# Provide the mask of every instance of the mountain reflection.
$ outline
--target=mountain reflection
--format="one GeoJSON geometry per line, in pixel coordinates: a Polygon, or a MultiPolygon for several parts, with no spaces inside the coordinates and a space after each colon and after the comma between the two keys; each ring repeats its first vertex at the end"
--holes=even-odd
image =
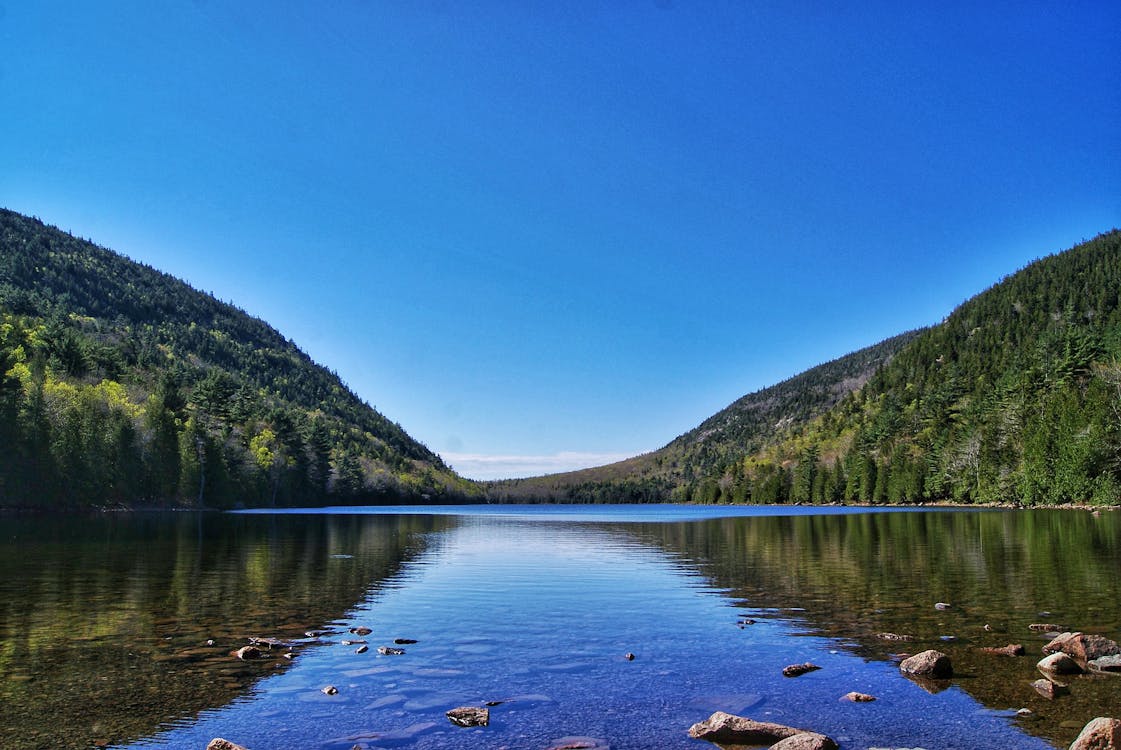
{"type": "Polygon", "coordinates": [[[288,666],[285,658],[243,662],[228,655],[254,635],[302,640],[306,630],[321,629],[344,615],[403,564],[423,551],[430,533],[452,526],[454,518],[423,516],[249,516],[206,514],[124,514],[90,517],[4,518],[0,557],[0,725],[5,727],[4,747],[11,749],[120,743],[233,700],[263,676],[288,666]]]}
{"type": "Polygon", "coordinates": [[[1071,695],[1054,702],[1041,698],[1028,684],[1040,676],[1034,666],[1046,637],[1028,626],[1043,622],[1118,638],[1121,616],[1121,512],[1094,516],[1083,511],[1009,511],[894,513],[820,516],[725,518],[692,523],[648,524],[629,528],[644,541],[658,545],[696,568],[756,617],[776,616],[794,622],[811,634],[833,637],[845,648],[870,659],[890,659],[894,652],[936,648],[952,656],[958,676],[954,682],[991,709],[1030,708],[1035,716],[1023,722],[1025,730],[1066,746],[1088,719],[1116,712],[1121,680],[1110,676],[1079,677],[1071,695]],[[985,654],[978,647],[1023,643],[1028,655],[1016,659],[985,654]],[[913,642],[889,641],[880,636],[887,632],[913,637],[913,642]],[[936,602],[951,604],[948,610],[935,609],[936,602]]]}

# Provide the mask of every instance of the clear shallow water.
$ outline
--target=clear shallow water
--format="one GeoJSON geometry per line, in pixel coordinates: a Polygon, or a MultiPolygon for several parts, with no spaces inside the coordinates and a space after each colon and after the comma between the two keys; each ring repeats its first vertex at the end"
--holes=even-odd
{"type": "Polygon", "coordinates": [[[572,735],[597,738],[614,748],[705,748],[684,730],[719,709],[826,732],[848,747],[1047,748],[1069,741],[1060,721],[1121,702],[1121,679],[1080,684],[1058,714],[1028,688],[1036,658],[978,661],[973,646],[1023,642],[1037,655],[1040,639],[1025,628],[1044,608],[1116,638],[1120,626],[1118,514],[1031,513],[753,514],[697,520],[698,508],[475,509],[464,515],[249,514],[197,517],[95,519],[45,541],[47,519],[5,526],[7,570],[0,677],[6,698],[0,719],[27,748],[49,739],[62,746],[200,748],[217,735],[253,748],[547,748],[572,735]],[[953,630],[958,641],[942,645],[965,670],[949,688],[935,694],[900,676],[885,644],[874,639],[881,629],[913,634],[917,652],[953,630]],[[297,658],[245,663],[227,656],[251,634],[297,639],[297,658]],[[447,723],[444,710],[496,700],[488,728],[460,729],[447,723]],[[366,654],[341,643],[358,624],[372,628],[366,654]],[[810,660],[824,669],[792,680],[781,675],[783,665],[810,660]],[[1043,718],[1020,727],[1007,710],[1030,704],[1043,718]],[[400,657],[375,653],[396,638],[416,639],[400,657]],[[23,710],[44,727],[58,709],[68,721],[32,734],[23,710]],[[852,689],[878,696],[874,704],[851,704],[838,699],[852,689]],[[1070,583],[1049,590],[1038,577],[1044,573],[1070,583]],[[333,634],[310,640],[302,631],[325,626],[333,634]],[[939,599],[956,602],[951,614],[932,610],[939,599]],[[113,686],[107,697],[84,697],[82,691],[113,686]]]}

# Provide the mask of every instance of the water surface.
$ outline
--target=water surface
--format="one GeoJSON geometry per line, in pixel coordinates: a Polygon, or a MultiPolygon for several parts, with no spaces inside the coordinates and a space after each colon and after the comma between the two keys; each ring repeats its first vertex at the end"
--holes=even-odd
{"type": "Polygon", "coordinates": [[[548,748],[581,736],[614,748],[705,748],[684,733],[689,725],[720,709],[826,732],[847,747],[1042,748],[1066,746],[1086,720],[1121,705],[1121,678],[1083,677],[1071,682],[1072,694],[1050,704],[1030,689],[1043,636],[1027,628],[1042,618],[1118,639],[1121,628],[1121,514],[1039,511],[808,512],[803,509],[657,507],[391,509],[365,513],[111,515],[77,519],[4,519],[0,621],[0,720],[7,747],[202,748],[217,735],[253,748],[548,748]],[[943,686],[920,685],[899,675],[894,652],[932,647],[951,653],[960,675],[943,686]],[[291,641],[296,657],[244,662],[228,655],[254,634],[291,641]],[[442,715],[451,707],[493,702],[491,727],[453,728],[442,715]],[[977,646],[1024,642],[1028,657],[982,656],[977,646]],[[783,665],[809,660],[823,669],[794,679],[781,676],[783,665]],[[838,700],[851,689],[878,696],[873,704],[854,704],[838,700]],[[397,638],[416,640],[395,657],[376,653],[397,638]],[[360,654],[349,628],[371,627],[360,654]],[[911,635],[911,643],[882,641],[885,631],[911,635]],[[1031,720],[1013,718],[1022,706],[1035,711],[1031,720]]]}

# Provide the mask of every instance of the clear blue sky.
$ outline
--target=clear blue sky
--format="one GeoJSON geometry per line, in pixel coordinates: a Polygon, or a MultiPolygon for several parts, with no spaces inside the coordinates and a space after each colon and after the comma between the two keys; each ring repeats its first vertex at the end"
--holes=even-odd
{"type": "Polygon", "coordinates": [[[682,0],[595,2],[55,2],[0,3],[0,205],[32,215],[181,277],[271,323],[371,403],[470,477],[517,475],[605,461],[659,447],[744,394],[909,328],[937,323],[957,304],[1034,259],[1121,224],[1121,2],[686,2],[682,0]]]}

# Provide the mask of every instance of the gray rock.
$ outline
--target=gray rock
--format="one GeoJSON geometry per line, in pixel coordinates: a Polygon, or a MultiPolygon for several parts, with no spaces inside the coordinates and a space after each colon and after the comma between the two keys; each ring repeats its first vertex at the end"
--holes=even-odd
{"type": "Polygon", "coordinates": [[[695,724],[687,731],[691,737],[722,744],[770,745],[805,731],[769,722],[761,722],[720,711],[717,711],[704,721],[695,724]]]}
{"type": "Polygon", "coordinates": [[[1108,656],[1103,656],[1088,662],[1088,666],[1092,669],[1099,671],[1121,672],[1121,655],[1112,655],[1108,656]]]}
{"type": "Polygon", "coordinates": [[[1061,651],[1050,655],[1041,660],[1037,664],[1037,668],[1043,671],[1058,674],[1078,674],[1083,672],[1083,669],[1069,656],[1061,651]]]}
{"type": "Polygon", "coordinates": [[[1098,717],[1087,723],[1068,750],[1121,750],[1121,720],[1113,718],[1098,717]]]}
{"type": "Polygon", "coordinates": [[[489,709],[484,707],[457,707],[446,712],[446,715],[450,722],[458,726],[462,727],[489,726],[489,709]]]}
{"type": "Polygon", "coordinates": [[[897,642],[909,642],[914,640],[914,636],[903,634],[899,634],[887,632],[877,634],[877,637],[882,640],[897,642]]]}
{"type": "Polygon", "coordinates": [[[931,649],[907,658],[900,663],[900,670],[906,674],[941,679],[953,677],[953,667],[949,656],[941,652],[931,649]]]}
{"type": "Polygon", "coordinates": [[[402,655],[406,653],[404,649],[386,646],[382,646],[378,648],[378,653],[382,655],[402,655]]]}
{"type": "Polygon", "coordinates": [[[952,608],[951,604],[943,602],[937,602],[934,606],[936,610],[944,611],[952,608]]]}
{"type": "Polygon", "coordinates": [[[329,685],[321,689],[321,692],[327,695],[336,695],[339,691],[335,686],[329,685]]]}

